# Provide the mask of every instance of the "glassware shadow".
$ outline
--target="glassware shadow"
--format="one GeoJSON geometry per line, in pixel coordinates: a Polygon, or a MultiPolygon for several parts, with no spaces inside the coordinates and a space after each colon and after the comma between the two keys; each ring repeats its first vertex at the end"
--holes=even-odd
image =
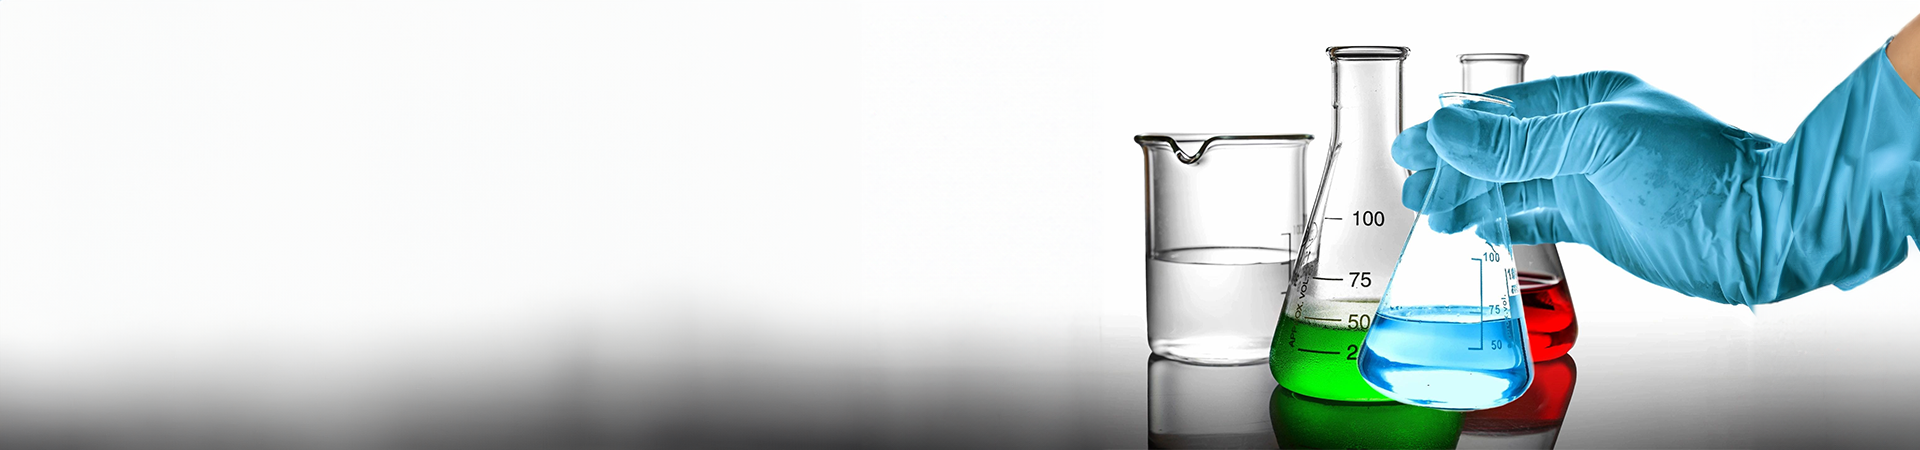
{"type": "Polygon", "coordinates": [[[1551,449],[1555,446],[1577,379],[1577,367],[1571,355],[1564,355],[1556,359],[1535,363],[1535,377],[1532,385],[1524,395],[1512,402],[1496,408],[1465,413],[1459,445],[1460,449],[1551,449]]]}
{"type": "Polygon", "coordinates": [[[1202,448],[1277,448],[1262,400],[1276,386],[1265,365],[1217,366],[1189,364],[1154,354],[1148,361],[1148,447],[1159,449],[1202,448]]]}
{"type": "Polygon", "coordinates": [[[1407,449],[1455,448],[1461,436],[1463,414],[1390,402],[1348,402],[1324,400],[1294,393],[1278,386],[1270,394],[1269,405],[1270,422],[1277,448],[1332,449],[1367,449],[1384,448],[1407,449]]]}
{"type": "Polygon", "coordinates": [[[1324,400],[1297,394],[1276,385],[1259,366],[1212,366],[1189,364],[1156,355],[1148,357],[1148,448],[1382,448],[1553,449],[1577,380],[1577,367],[1571,355],[1535,364],[1536,379],[1525,395],[1513,402],[1495,409],[1458,413],[1388,402],[1348,402],[1324,400]],[[1268,394],[1265,414],[1260,411],[1262,393],[1268,394]]]}

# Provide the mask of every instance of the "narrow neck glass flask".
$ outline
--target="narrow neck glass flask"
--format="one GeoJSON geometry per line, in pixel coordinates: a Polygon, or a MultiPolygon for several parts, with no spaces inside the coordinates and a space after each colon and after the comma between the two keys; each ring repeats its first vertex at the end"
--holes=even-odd
{"type": "MultiPolygon", "coordinates": [[[[1451,223],[1459,217],[1450,215],[1439,228],[1462,230],[1450,233],[1435,230],[1433,217],[1422,213],[1413,225],[1378,309],[1373,329],[1367,335],[1358,357],[1358,370],[1369,385],[1397,402],[1446,410],[1482,410],[1506,404],[1521,396],[1532,381],[1533,365],[1527,351],[1525,326],[1521,318],[1519,292],[1505,216],[1491,213],[1475,224],[1451,223]]],[[[1494,97],[1460,93],[1443,94],[1444,106],[1460,106],[1491,113],[1513,114],[1510,102],[1494,97]]],[[[1501,190],[1495,189],[1468,200],[1467,205],[1455,210],[1506,211],[1501,190]]]]}
{"type": "Polygon", "coordinates": [[[1362,381],[1356,364],[1361,343],[1373,322],[1375,311],[1416,214],[1400,205],[1400,190],[1409,173],[1391,161],[1390,144],[1402,129],[1402,64],[1410,51],[1403,47],[1356,46],[1328,48],[1333,65],[1335,129],[1322,180],[1306,222],[1302,245],[1294,264],[1292,280],[1270,349],[1269,364],[1276,381],[1290,391],[1315,398],[1345,401],[1384,401],[1389,400],[1362,381]]]}
{"type": "MultiPolygon", "coordinates": [[[[1530,350],[1536,362],[1552,360],[1566,354],[1574,344],[1579,330],[1567,280],[1556,246],[1550,244],[1513,246],[1519,281],[1530,350]]],[[[1529,58],[1527,54],[1505,53],[1474,53],[1458,55],[1462,69],[1462,91],[1477,93],[1525,81],[1524,68],[1529,58]]],[[[1519,212],[1519,214],[1556,214],[1551,211],[1519,212]]],[[[1517,203],[1525,202],[1522,198],[1507,199],[1517,203]]]]}

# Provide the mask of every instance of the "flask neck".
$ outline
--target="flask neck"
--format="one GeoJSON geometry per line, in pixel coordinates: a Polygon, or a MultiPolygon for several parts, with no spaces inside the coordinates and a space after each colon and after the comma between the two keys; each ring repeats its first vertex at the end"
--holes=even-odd
{"type": "Polygon", "coordinates": [[[1524,61],[1481,60],[1483,61],[1462,61],[1462,91],[1477,93],[1508,85],[1520,83],[1524,80],[1524,61]]]}
{"type": "Polygon", "coordinates": [[[1377,153],[1385,157],[1393,140],[1402,130],[1402,61],[1398,59],[1379,59],[1349,60],[1336,58],[1333,63],[1334,73],[1335,144],[1345,151],[1365,149],[1359,153],[1377,153]]]}

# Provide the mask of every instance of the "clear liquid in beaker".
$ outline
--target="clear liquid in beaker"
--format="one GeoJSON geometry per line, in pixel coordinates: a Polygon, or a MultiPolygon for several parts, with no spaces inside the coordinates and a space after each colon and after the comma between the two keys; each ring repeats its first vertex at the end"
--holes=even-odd
{"type": "Polygon", "coordinates": [[[1484,409],[1510,402],[1525,393],[1531,378],[1530,361],[1525,350],[1525,333],[1519,318],[1502,308],[1466,306],[1423,306],[1419,307],[1385,307],[1380,310],[1361,357],[1372,360],[1360,367],[1364,379],[1398,401],[1437,409],[1464,410],[1484,409]]]}
{"type": "Polygon", "coordinates": [[[1278,249],[1245,247],[1180,248],[1161,252],[1148,260],[1148,326],[1156,332],[1150,346],[1154,352],[1181,360],[1205,364],[1243,364],[1247,361],[1258,361],[1266,357],[1271,343],[1275,317],[1279,315],[1290,279],[1292,252],[1278,249]]]}

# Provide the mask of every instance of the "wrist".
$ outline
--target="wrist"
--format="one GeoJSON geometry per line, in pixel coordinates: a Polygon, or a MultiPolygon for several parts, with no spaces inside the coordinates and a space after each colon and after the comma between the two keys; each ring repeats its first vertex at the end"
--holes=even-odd
{"type": "Polygon", "coordinates": [[[1887,47],[1887,55],[1892,65],[1912,93],[1920,93],[1920,17],[1916,17],[1913,21],[1906,25],[1889,43],[1887,47]]]}

